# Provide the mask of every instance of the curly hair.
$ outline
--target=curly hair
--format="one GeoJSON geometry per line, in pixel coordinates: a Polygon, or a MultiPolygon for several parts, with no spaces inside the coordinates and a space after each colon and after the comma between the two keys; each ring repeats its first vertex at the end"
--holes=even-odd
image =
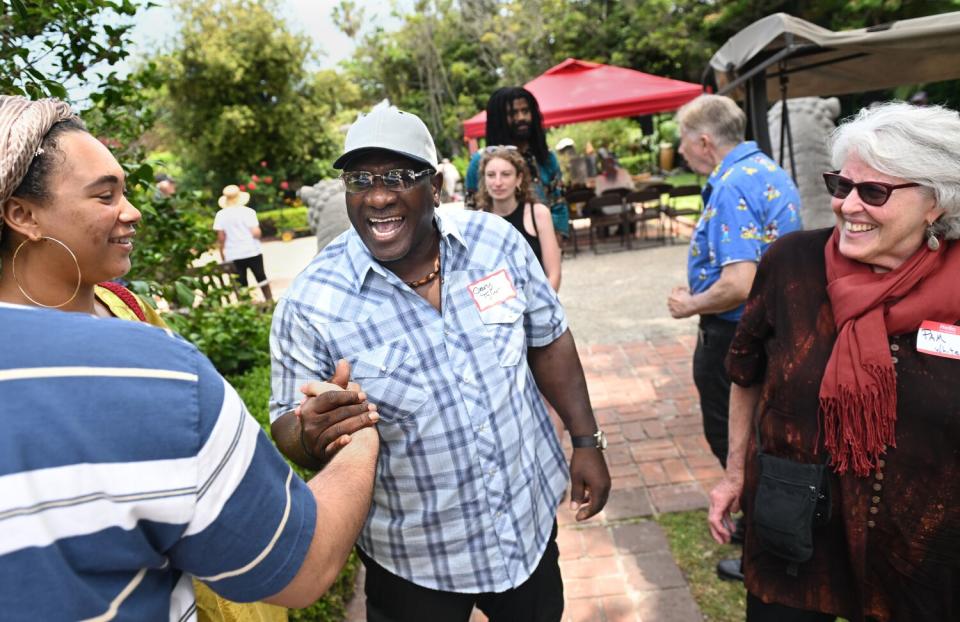
{"type": "Polygon", "coordinates": [[[489,162],[495,159],[501,159],[511,164],[521,177],[521,182],[516,190],[516,196],[519,205],[536,202],[532,189],[531,176],[524,158],[517,149],[495,146],[486,148],[481,158],[479,166],[479,184],[476,199],[477,210],[490,211],[492,207],[493,201],[486,188],[485,179],[485,171],[489,162]]]}

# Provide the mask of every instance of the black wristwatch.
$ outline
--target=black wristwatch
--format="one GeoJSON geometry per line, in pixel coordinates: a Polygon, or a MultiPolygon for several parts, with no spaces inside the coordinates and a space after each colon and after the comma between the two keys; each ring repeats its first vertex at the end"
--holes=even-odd
{"type": "Polygon", "coordinates": [[[607,448],[607,440],[605,435],[602,430],[598,429],[593,435],[587,436],[571,436],[572,446],[575,448],[594,448],[602,451],[607,448]]]}

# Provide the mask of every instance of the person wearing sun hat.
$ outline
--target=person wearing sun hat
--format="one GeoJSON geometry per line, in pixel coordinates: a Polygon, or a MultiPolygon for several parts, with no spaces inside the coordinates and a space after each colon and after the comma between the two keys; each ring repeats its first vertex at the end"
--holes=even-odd
{"type": "Polygon", "coordinates": [[[527,241],[504,218],[485,212],[437,209],[443,180],[431,134],[420,118],[384,103],[358,118],[348,131],[344,152],[333,165],[341,170],[351,228],[325,247],[282,296],[274,313],[271,334],[272,380],[271,431],[281,451],[305,468],[319,469],[349,442],[357,425],[349,418],[374,404],[381,447],[373,504],[357,545],[366,570],[367,620],[382,622],[436,620],[465,622],[476,605],[493,621],[559,622],[564,603],[556,540],[558,507],[570,477],[576,520],[586,520],[604,508],[611,483],[602,452],[605,445],[590,405],[581,364],[562,307],[527,241]],[[344,388],[358,390],[354,404],[330,410],[311,397],[302,402],[299,387],[313,379],[328,379],[344,388]],[[540,391],[556,409],[574,439],[573,459],[568,467],[540,391]]]}
{"type": "Polygon", "coordinates": [[[260,238],[262,234],[256,212],[247,206],[251,195],[232,184],[225,186],[217,202],[220,208],[215,217],[213,227],[217,232],[219,248],[224,261],[229,261],[234,264],[240,284],[244,287],[248,286],[247,270],[252,271],[267,301],[272,300],[272,293],[265,272],[260,238]]]}

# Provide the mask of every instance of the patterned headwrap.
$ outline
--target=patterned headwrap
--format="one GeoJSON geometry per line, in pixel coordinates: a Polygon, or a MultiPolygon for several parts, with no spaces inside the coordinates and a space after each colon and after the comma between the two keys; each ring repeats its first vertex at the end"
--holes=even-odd
{"type": "MultiPolygon", "coordinates": [[[[67,103],[57,99],[43,99],[35,101],[19,96],[0,96],[0,207],[5,203],[20,184],[25,176],[33,159],[40,153],[40,148],[43,138],[56,123],[76,117],[67,103]]],[[[0,228],[4,223],[0,217],[0,228]]]]}

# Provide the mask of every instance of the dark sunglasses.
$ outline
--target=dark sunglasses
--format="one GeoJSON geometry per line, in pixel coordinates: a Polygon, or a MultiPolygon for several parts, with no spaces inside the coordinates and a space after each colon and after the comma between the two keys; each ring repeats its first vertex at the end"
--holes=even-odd
{"type": "Polygon", "coordinates": [[[366,171],[345,171],[340,176],[346,191],[350,193],[359,193],[369,191],[374,187],[376,179],[380,179],[386,189],[396,192],[404,191],[413,187],[421,178],[435,173],[432,169],[426,169],[418,172],[408,169],[392,169],[383,174],[376,174],[366,171]]]}
{"type": "Polygon", "coordinates": [[[861,200],[866,203],[873,206],[882,206],[888,201],[893,191],[897,189],[920,186],[921,184],[911,182],[896,185],[875,181],[856,182],[835,172],[825,172],[823,177],[828,193],[832,196],[839,199],[845,199],[855,187],[861,200]]]}

